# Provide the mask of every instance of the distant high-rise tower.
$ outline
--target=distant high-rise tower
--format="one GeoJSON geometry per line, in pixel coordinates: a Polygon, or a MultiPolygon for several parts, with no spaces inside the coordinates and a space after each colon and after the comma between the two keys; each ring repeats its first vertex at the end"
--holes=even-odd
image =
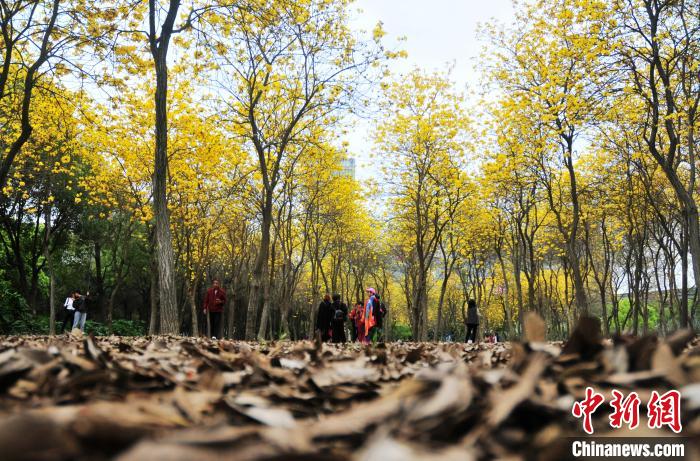
{"type": "Polygon", "coordinates": [[[341,160],[341,164],[342,168],[341,174],[345,176],[350,178],[355,179],[356,163],[354,158],[349,157],[341,160]]]}

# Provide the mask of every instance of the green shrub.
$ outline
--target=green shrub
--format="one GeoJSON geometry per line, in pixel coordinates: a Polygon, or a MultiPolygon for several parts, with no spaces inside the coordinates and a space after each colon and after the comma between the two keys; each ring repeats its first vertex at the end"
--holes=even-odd
{"type": "MultiPolygon", "coordinates": [[[[146,334],[146,327],[145,322],[139,321],[120,319],[112,321],[112,334],[119,336],[142,336],[146,334]]],[[[84,329],[86,333],[92,333],[96,336],[106,336],[110,334],[107,325],[98,321],[87,320],[84,329]]]]}
{"type": "Polygon", "coordinates": [[[120,336],[141,336],[146,335],[147,329],[145,321],[135,320],[131,320],[119,319],[113,321],[113,334],[120,336]]]}
{"type": "Polygon", "coordinates": [[[400,340],[407,341],[412,340],[412,332],[410,326],[396,323],[392,325],[392,339],[396,341],[400,340]]]}
{"type": "MultiPolygon", "coordinates": [[[[0,323],[0,334],[15,335],[49,335],[49,316],[45,315],[33,316],[25,306],[20,316],[10,317],[1,308],[2,316],[0,323]],[[8,317],[13,320],[7,321],[8,317]]],[[[145,321],[118,319],[113,321],[112,328],[112,334],[119,336],[141,336],[146,335],[146,326],[145,321]]],[[[106,324],[88,319],[85,324],[84,333],[92,333],[96,336],[106,336],[110,334],[106,324]]],[[[57,318],[56,323],[56,329],[60,328],[62,319],[57,318]]],[[[72,323],[69,323],[67,329],[69,331],[72,323]]]]}
{"type": "Polygon", "coordinates": [[[13,289],[9,281],[2,279],[2,273],[0,273],[0,334],[41,334],[48,331],[48,319],[45,321],[32,315],[24,298],[13,289]]]}
{"type": "MultiPolygon", "coordinates": [[[[649,319],[649,323],[648,321],[650,331],[656,330],[659,317],[657,307],[657,303],[651,301],[647,304],[649,319]]],[[[624,320],[627,316],[631,307],[629,298],[626,297],[619,300],[618,318],[621,326],[624,320]]],[[[632,313],[627,321],[625,328],[626,331],[632,331],[634,322],[633,313],[632,313]]],[[[641,332],[643,325],[643,311],[640,309],[639,316],[639,328],[641,332]]],[[[610,326],[611,330],[614,329],[614,321],[611,319],[610,326]]],[[[608,309],[612,310],[612,306],[608,309]]]]}
{"type": "Polygon", "coordinates": [[[85,323],[84,332],[90,334],[88,333],[92,333],[96,336],[106,336],[109,334],[108,330],[106,326],[100,322],[95,321],[87,319],[85,323]]]}

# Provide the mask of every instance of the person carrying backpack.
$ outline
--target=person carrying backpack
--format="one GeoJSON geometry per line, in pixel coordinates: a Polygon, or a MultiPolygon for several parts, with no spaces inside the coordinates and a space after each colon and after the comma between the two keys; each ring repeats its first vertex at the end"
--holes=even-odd
{"type": "Polygon", "coordinates": [[[332,306],[333,310],[332,328],[332,332],[331,334],[333,343],[345,343],[347,340],[344,326],[348,316],[348,308],[346,304],[341,302],[341,296],[338,294],[334,294],[332,306]]]}
{"type": "Polygon", "coordinates": [[[383,331],[383,322],[387,312],[386,307],[379,294],[380,293],[375,293],[374,297],[375,299],[373,305],[373,313],[375,321],[375,325],[372,330],[371,334],[371,338],[373,342],[379,341],[382,339],[383,331]]]}
{"type": "Polygon", "coordinates": [[[334,312],[331,301],[331,297],[330,294],[325,294],[323,300],[319,305],[316,320],[315,328],[316,332],[320,333],[321,339],[324,342],[331,341],[332,323],[334,312]]]}

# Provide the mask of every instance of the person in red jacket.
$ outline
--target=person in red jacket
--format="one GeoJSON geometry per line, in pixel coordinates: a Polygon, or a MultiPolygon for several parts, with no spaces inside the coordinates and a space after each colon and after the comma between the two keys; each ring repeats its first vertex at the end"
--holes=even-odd
{"type": "Polygon", "coordinates": [[[220,281],[214,278],[212,287],[208,289],[204,302],[204,311],[205,317],[209,312],[210,322],[210,329],[209,334],[214,340],[217,336],[221,336],[220,326],[224,307],[226,300],[226,293],[224,289],[220,287],[220,281]]]}

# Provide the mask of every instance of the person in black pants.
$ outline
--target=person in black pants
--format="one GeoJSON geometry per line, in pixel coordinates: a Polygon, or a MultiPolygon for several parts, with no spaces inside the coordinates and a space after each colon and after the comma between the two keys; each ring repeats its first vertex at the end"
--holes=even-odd
{"type": "Polygon", "coordinates": [[[204,303],[204,315],[209,314],[210,320],[209,330],[206,334],[214,339],[222,336],[221,325],[221,320],[225,304],[227,299],[225,290],[220,285],[220,280],[214,279],[211,288],[208,289],[204,303]]]}
{"type": "Polygon", "coordinates": [[[334,315],[334,311],[332,306],[330,294],[326,294],[323,300],[319,305],[316,319],[315,330],[320,334],[322,342],[327,342],[331,340],[332,326],[332,322],[334,315]]]}
{"type": "Polygon", "coordinates": [[[477,307],[475,300],[471,299],[468,302],[467,312],[465,321],[467,329],[466,337],[465,342],[476,342],[476,337],[479,320],[478,316],[477,307]]]}
{"type": "Polygon", "coordinates": [[[333,318],[331,323],[332,327],[332,343],[345,343],[347,340],[345,330],[345,323],[348,317],[348,308],[346,304],[341,301],[341,296],[338,294],[334,294],[333,299],[332,308],[334,313],[333,318]]]}
{"type": "Polygon", "coordinates": [[[74,319],[75,309],[73,306],[73,302],[77,293],[73,292],[66,298],[64,303],[63,318],[61,327],[59,331],[63,333],[67,324],[72,325],[74,319]]]}

